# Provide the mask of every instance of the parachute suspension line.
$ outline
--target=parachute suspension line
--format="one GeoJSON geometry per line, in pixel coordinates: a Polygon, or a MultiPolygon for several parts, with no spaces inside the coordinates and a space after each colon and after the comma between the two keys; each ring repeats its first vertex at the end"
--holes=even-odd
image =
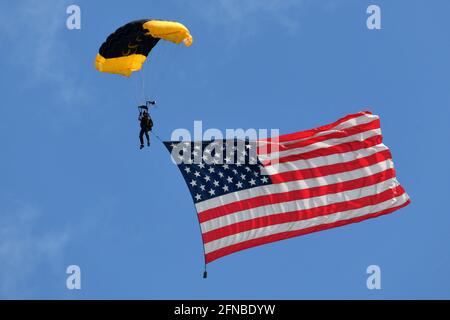
{"type": "Polygon", "coordinates": [[[167,43],[165,47],[166,55],[165,53],[166,58],[166,62],[163,64],[162,68],[160,82],[159,80],[160,85],[167,82],[168,75],[171,74],[170,70],[173,70],[174,66],[173,60],[174,60],[176,50],[169,50],[172,48],[170,48],[167,43]]]}
{"type": "Polygon", "coordinates": [[[144,104],[147,101],[145,91],[145,79],[144,70],[144,66],[142,66],[142,68],[140,72],[139,71],[141,78],[141,93],[144,104]]]}
{"type": "Polygon", "coordinates": [[[131,82],[132,90],[131,90],[136,103],[136,105],[141,105],[141,102],[139,100],[138,93],[136,89],[136,85],[135,85],[132,80],[131,82]]]}
{"type": "Polygon", "coordinates": [[[158,97],[159,92],[162,87],[162,84],[166,82],[167,77],[170,72],[168,72],[173,66],[173,58],[176,50],[172,50],[171,45],[166,43],[162,43],[150,53],[153,55],[152,60],[157,60],[161,62],[157,65],[157,64],[152,65],[152,69],[154,72],[149,73],[150,80],[148,81],[152,83],[152,99],[159,100],[158,97]]]}
{"type": "MultiPolygon", "coordinates": [[[[154,87],[155,87],[152,80],[152,73],[154,70],[153,66],[150,67],[150,66],[153,61],[148,61],[147,63],[148,65],[146,69],[147,69],[147,71],[144,75],[144,77],[148,75],[147,79],[152,92],[150,94],[151,99],[154,100],[155,100],[154,93],[154,87]]],[[[152,52],[151,51],[146,59],[153,60],[152,57],[155,54],[152,52]]],[[[156,49],[155,47],[154,49],[156,49]]]]}

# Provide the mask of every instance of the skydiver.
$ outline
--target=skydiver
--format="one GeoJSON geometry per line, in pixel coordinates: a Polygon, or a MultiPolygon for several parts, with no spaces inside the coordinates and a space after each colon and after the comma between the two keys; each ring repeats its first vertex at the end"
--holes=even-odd
{"type": "Polygon", "coordinates": [[[138,122],[139,120],[140,122],[140,131],[139,135],[140,143],[140,149],[144,149],[144,133],[147,140],[147,146],[150,146],[149,131],[151,131],[153,126],[153,122],[149,114],[145,109],[143,112],[139,114],[138,122]]]}

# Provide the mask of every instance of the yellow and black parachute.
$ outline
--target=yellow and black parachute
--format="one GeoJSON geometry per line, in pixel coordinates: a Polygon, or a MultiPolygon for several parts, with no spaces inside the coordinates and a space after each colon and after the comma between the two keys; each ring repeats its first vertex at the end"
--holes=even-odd
{"type": "Polygon", "coordinates": [[[95,66],[98,71],[123,75],[129,77],[132,72],[140,70],[148,55],[154,46],[162,39],[178,44],[182,42],[187,46],[191,45],[193,40],[189,31],[183,24],[173,21],[153,20],[145,19],[128,23],[117,30],[109,36],[100,48],[95,61],[95,66]]]}

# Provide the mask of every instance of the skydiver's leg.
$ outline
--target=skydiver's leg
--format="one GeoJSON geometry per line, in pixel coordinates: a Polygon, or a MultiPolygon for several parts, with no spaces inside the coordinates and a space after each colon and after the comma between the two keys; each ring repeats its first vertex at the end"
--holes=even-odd
{"type": "Polygon", "coordinates": [[[145,131],[145,135],[147,140],[147,146],[150,146],[150,140],[148,131],[145,131]]]}
{"type": "Polygon", "coordinates": [[[144,140],[143,138],[145,130],[143,129],[141,129],[139,134],[140,144],[140,146],[141,150],[144,146],[144,140]]]}

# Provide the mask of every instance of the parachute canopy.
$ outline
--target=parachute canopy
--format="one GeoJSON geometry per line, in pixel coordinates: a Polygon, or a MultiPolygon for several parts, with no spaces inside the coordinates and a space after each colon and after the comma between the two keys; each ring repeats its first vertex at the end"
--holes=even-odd
{"type": "Polygon", "coordinates": [[[123,75],[129,77],[132,72],[140,70],[149,53],[159,40],[163,39],[178,44],[182,42],[189,47],[192,43],[193,39],[189,31],[183,24],[174,21],[152,20],[145,19],[128,23],[117,30],[109,36],[100,48],[95,61],[95,66],[98,71],[123,75]]]}

